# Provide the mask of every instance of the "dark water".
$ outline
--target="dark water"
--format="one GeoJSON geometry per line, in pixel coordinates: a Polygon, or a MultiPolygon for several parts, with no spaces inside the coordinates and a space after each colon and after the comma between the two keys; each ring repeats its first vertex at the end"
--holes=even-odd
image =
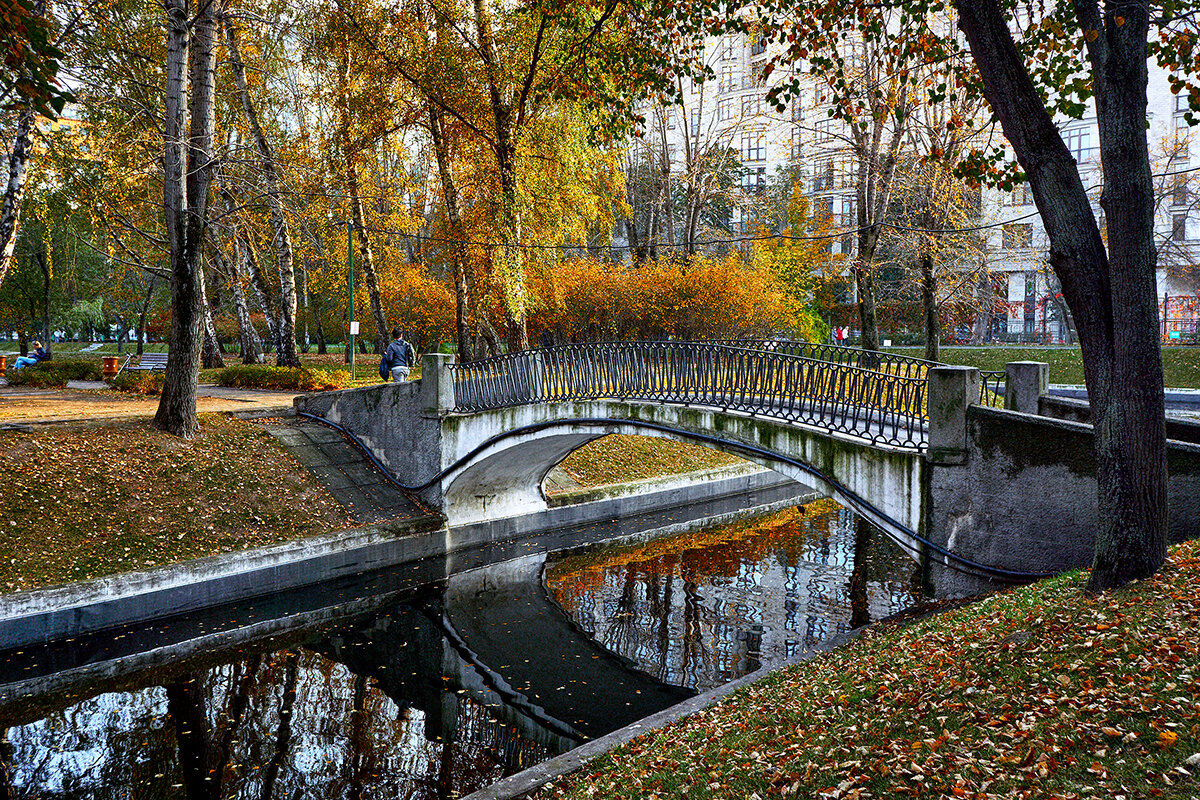
{"type": "Polygon", "coordinates": [[[264,603],[245,619],[188,620],[189,633],[158,642],[170,625],[126,631],[47,650],[0,654],[0,797],[77,798],[436,798],[460,796],[719,683],[779,662],[865,620],[891,613],[907,605],[912,562],[842,509],[824,503],[746,523],[675,536],[638,547],[596,547],[564,557],[537,552],[461,573],[445,562],[412,573],[441,579],[408,585],[393,576],[367,576],[356,594],[352,585],[327,591],[331,605],[320,607],[321,587],[305,590],[304,603],[264,603]]]}

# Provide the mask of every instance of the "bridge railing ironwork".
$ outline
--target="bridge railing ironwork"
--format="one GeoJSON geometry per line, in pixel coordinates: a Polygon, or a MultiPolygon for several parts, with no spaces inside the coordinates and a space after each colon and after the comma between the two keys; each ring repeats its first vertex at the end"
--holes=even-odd
{"type": "Polygon", "coordinates": [[[712,340],[717,344],[782,353],[908,377],[924,378],[930,368],[944,365],[942,363],[881,351],[871,351],[850,347],[780,339],[731,339],[727,340],[712,340]]]}
{"type": "Polygon", "coordinates": [[[981,381],[980,404],[996,408],[1005,408],[1006,374],[1004,370],[994,371],[980,370],[981,381]]]}
{"type": "Polygon", "coordinates": [[[450,365],[455,391],[455,411],[472,412],[532,403],[607,399],[700,405],[795,422],[860,437],[874,443],[915,450],[925,449],[927,379],[770,350],[708,342],[616,342],[612,343],[567,345],[515,353],[469,363],[450,365]]]}
{"type": "MultiPolygon", "coordinates": [[[[881,351],[877,352],[842,346],[778,339],[737,339],[733,340],[715,340],[719,344],[778,352],[858,367],[907,377],[926,378],[929,369],[948,364],[881,351]]],[[[980,404],[992,407],[1004,408],[1006,375],[1004,370],[981,370],[980,404]]]]}

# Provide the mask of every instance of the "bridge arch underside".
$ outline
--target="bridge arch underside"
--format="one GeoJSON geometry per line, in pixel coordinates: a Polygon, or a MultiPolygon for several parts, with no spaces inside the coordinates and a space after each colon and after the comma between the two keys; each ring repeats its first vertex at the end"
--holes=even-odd
{"type": "Polygon", "coordinates": [[[922,531],[924,515],[923,458],[919,453],[875,446],[851,438],[762,417],[693,406],[606,401],[543,404],[448,416],[442,418],[443,468],[448,469],[440,482],[440,496],[428,498],[442,506],[451,526],[494,520],[537,512],[548,507],[540,487],[546,474],[572,451],[597,438],[612,433],[661,437],[705,446],[739,456],[834,497],[881,527],[915,555],[917,544],[910,534],[922,531]]]}

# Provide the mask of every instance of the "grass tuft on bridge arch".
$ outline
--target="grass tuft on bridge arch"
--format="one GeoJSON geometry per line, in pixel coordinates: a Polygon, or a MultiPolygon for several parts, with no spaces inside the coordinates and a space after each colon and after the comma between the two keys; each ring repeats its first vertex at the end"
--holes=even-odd
{"type": "Polygon", "coordinates": [[[933,798],[1197,797],[1200,787],[1200,756],[1200,707],[1200,541],[1176,547],[1159,575],[1097,598],[1083,596],[1086,573],[1076,572],[993,596],[971,605],[904,626],[877,626],[846,647],[758,681],[699,714],[642,737],[587,764],[583,770],[538,793],[538,798],[933,798]]]}

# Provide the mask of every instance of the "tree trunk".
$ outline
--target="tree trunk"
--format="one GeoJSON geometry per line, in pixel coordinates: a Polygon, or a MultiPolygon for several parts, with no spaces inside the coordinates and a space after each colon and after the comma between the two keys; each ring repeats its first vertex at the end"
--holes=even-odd
{"type": "Polygon", "coordinates": [[[527,294],[522,225],[519,203],[516,141],[517,115],[501,86],[502,67],[495,45],[493,27],[487,0],[473,0],[479,42],[478,53],[484,65],[495,132],[493,147],[500,181],[500,205],[499,212],[502,246],[495,251],[496,271],[504,300],[508,326],[509,352],[528,349],[528,336],[526,324],[527,294]]]}
{"type": "Polygon", "coordinates": [[[627,217],[625,220],[626,231],[632,255],[632,262],[635,267],[640,267],[645,265],[647,257],[646,249],[640,241],[635,220],[627,217]]]}
{"type": "Polygon", "coordinates": [[[1079,335],[1093,420],[1098,466],[1098,529],[1095,559],[1087,590],[1100,591],[1154,574],[1165,559],[1168,524],[1163,372],[1158,328],[1153,235],[1154,198],[1146,131],[1147,39],[1150,17],[1145,1],[1126,4],[1102,17],[1095,0],[1080,0],[1074,8],[1081,29],[1099,34],[1086,44],[1092,74],[1104,177],[1101,203],[1106,213],[1109,246],[1107,252],[1076,165],[1030,77],[996,0],[958,0],[959,22],[983,81],[984,92],[1031,183],[1035,202],[1050,239],[1050,263],[1059,279],[1079,335]]]}
{"type": "Polygon", "coordinates": [[[27,164],[30,152],[30,137],[35,115],[33,109],[24,109],[18,113],[16,129],[10,154],[2,204],[0,204],[0,284],[2,284],[12,259],[20,224],[20,218],[27,171],[27,164]]]}
{"type": "Polygon", "coordinates": [[[318,315],[316,326],[316,332],[318,347],[317,351],[319,355],[323,355],[327,354],[327,345],[322,323],[321,319],[318,315]]]}
{"type": "Polygon", "coordinates": [[[204,337],[201,350],[201,361],[203,368],[209,369],[225,367],[219,340],[215,328],[212,305],[208,302],[207,295],[208,291],[202,270],[200,288],[203,293],[202,304],[204,311],[204,337]]]}
{"type": "Polygon", "coordinates": [[[450,153],[445,134],[442,114],[432,102],[429,109],[430,127],[442,188],[451,238],[457,242],[453,245],[453,265],[456,305],[456,332],[458,340],[459,361],[464,363],[472,360],[470,333],[470,304],[471,296],[467,273],[468,267],[466,248],[457,189],[450,167],[450,153]]]}
{"type": "Polygon", "coordinates": [[[375,347],[381,354],[390,340],[390,332],[380,293],[375,260],[367,227],[360,191],[357,172],[358,147],[350,138],[351,114],[349,103],[350,57],[347,49],[343,68],[339,74],[339,96],[342,117],[340,134],[346,171],[345,177],[354,227],[357,231],[358,248],[357,261],[364,277],[376,330],[375,347]]]}
{"type": "Polygon", "coordinates": [[[41,299],[41,330],[40,335],[43,347],[49,356],[53,356],[53,345],[51,338],[49,311],[52,276],[51,264],[47,250],[43,248],[38,251],[38,264],[42,274],[41,299]]]}
{"type": "Polygon", "coordinates": [[[199,431],[196,409],[196,392],[204,313],[201,256],[207,221],[207,197],[213,169],[211,152],[214,122],[215,4],[202,5],[194,20],[188,20],[186,0],[164,0],[167,16],[166,119],[164,129],[164,202],[170,247],[172,312],[168,359],[161,398],[153,424],[157,428],[185,438],[193,438],[199,431]],[[185,172],[183,126],[186,104],[190,109],[185,172]],[[190,58],[191,97],[188,103],[185,75],[190,58]]]}
{"type": "Polygon", "coordinates": [[[920,263],[922,298],[926,342],[924,359],[935,362],[940,361],[940,343],[941,329],[937,303],[937,285],[933,254],[927,251],[921,254],[920,263]]]}
{"type": "Polygon", "coordinates": [[[357,263],[360,267],[365,281],[376,334],[374,341],[376,352],[382,353],[391,339],[388,320],[383,307],[374,255],[367,228],[364,210],[360,195],[355,157],[347,156],[348,189],[358,242],[357,263]]]}
{"type": "Polygon", "coordinates": [[[865,227],[865,221],[860,214],[860,231],[858,237],[858,247],[852,271],[857,289],[860,330],[860,346],[863,350],[873,352],[879,350],[879,340],[873,266],[873,257],[879,234],[877,227],[865,227]]]}
{"type": "Polygon", "coordinates": [[[279,316],[276,332],[276,361],[278,366],[300,367],[296,341],[296,321],[297,307],[295,274],[289,228],[280,195],[280,180],[273,150],[263,131],[249,94],[245,72],[238,45],[236,28],[226,16],[224,24],[231,68],[234,74],[241,104],[260,160],[266,186],[266,199],[271,212],[276,259],[280,284],[279,316]]]}
{"type": "Polygon", "coordinates": [[[255,364],[263,362],[259,337],[249,313],[242,283],[242,271],[241,266],[244,255],[239,239],[234,235],[233,240],[234,253],[232,260],[227,259],[216,240],[211,242],[214,255],[221,267],[221,271],[228,277],[230,284],[230,291],[233,298],[235,314],[238,322],[239,344],[242,364],[255,364]]]}
{"type": "Polygon", "coordinates": [[[971,340],[971,345],[979,345],[983,344],[991,328],[995,307],[991,277],[986,267],[986,261],[981,269],[975,292],[977,306],[971,340]]]}

